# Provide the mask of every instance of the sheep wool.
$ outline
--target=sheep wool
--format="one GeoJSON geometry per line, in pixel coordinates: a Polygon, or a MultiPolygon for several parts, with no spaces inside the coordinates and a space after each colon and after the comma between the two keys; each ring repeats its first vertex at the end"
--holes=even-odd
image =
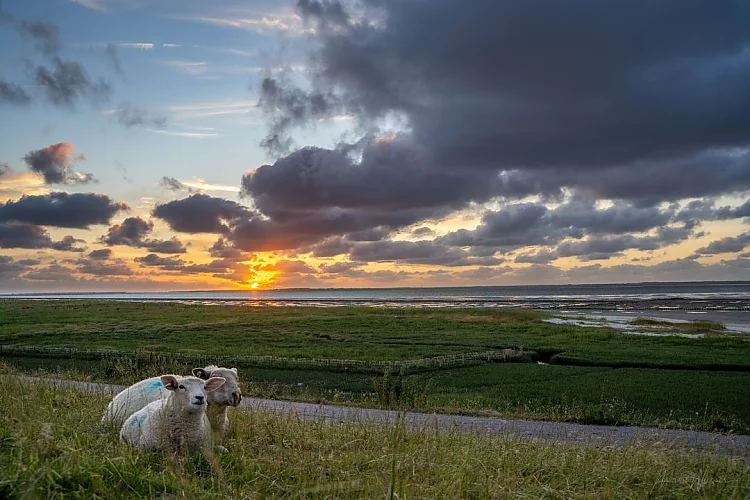
{"type": "Polygon", "coordinates": [[[182,452],[190,452],[205,448],[209,448],[214,444],[210,424],[206,415],[207,399],[206,394],[219,388],[226,380],[221,377],[213,377],[205,381],[196,377],[182,377],[171,375],[165,375],[160,378],[164,387],[169,393],[166,398],[153,401],[133,414],[125,420],[120,432],[120,440],[138,449],[146,451],[167,450],[182,452]]]}
{"type": "MultiPolygon", "coordinates": [[[[227,381],[221,387],[206,394],[208,406],[207,413],[211,426],[215,443],[220,444],[226,435],[229,425],[228,413],[227,409],[239,405],[242,397],[239,385],[239,376],[236,368],[226,368],[210,365],[203,368],[196,368],[192,370],[193,375],[204,380],[214,377],[223,377],[227,381]]],[[[114,426],[119,429],[129,417],[149,403],[167,398],[169,394],[162,381],[161,377],[151,377],[130,386],[117,394],[109,404],[101,420],[102,424],[114,426]]]]}

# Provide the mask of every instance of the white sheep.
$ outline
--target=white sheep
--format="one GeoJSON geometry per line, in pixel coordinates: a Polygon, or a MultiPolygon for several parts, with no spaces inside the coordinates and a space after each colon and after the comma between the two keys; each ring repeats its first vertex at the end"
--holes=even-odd
{"type": "Polygon", "coordinates": [[[217,389],[226,382],[223,377],[215,377],[205,380],[195,377],[182,377],[171,375],[165,375],[160,378],[165,388],[169,393],[168,397],[150,403],[130,416],[124,423],[120,432],[120,440],[138,449],[148,451],[159,450],[186,451],[190,452],[212,447],[212,433],[206,413],[206,395],[217,389]]]}
{"type": "Polygon", "coordinates": [[[219,444],[223,442],[226,436],[229,427],[228,408],[239,406],[242,398],[241,392],[238,386],[239,379],[237,369],[233,368],[229,369],[210,365],[204,368],[196,368],[192,370],[193,375],[204,380],[208,380],[213,377],[222,377],[227,381],[218,389],[208,394],[208,403],[207,414],[213,434],[214,443],[219,444]]]}
{"type": "MultiPolygon", "coordinates": [[[[206,380],[214,376],[223,377],[227,381],[218,389],[207,393],[208,408],[207,413],[213,433],[215,443],[220,444],[225,437],[228,427],[228,419],[227,410],[229,406],[238,406],[241,400],[241,392],[238,384],[239,380],[237,368],[223,368],[212,365],[203,368],[196,368],[191,371],[195,376],[206,380]]],[[[164,386],[161,377],[153,377],[141,381],[125,389],[116,395],[109,404],[102,419],[102,423],[120,428],[130,416],[153,401],[157,401],[166,398],[170,393],[164,386]]]]}

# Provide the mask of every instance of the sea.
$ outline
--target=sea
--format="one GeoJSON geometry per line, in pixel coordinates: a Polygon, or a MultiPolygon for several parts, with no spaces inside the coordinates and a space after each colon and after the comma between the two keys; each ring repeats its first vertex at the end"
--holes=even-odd
{"type": "Polygon", "coordinates": [[[270,307],[293,306],[314,306],[327,307],[350,306],[383,307],[519,308],[550,311],[562,317],[587,316],[618,322],[636,317],[642,317],[680,322],[698,319],[721,322],[733,330],[750,333],[750,281],[736,282],[668,282],[650,283],[543,285],[403,288],[307,288],[264,290],[220,291],[126,292],[0,294],[1,299],[74,299],[152,302],[172,302],[211,305],[270,307]]]}

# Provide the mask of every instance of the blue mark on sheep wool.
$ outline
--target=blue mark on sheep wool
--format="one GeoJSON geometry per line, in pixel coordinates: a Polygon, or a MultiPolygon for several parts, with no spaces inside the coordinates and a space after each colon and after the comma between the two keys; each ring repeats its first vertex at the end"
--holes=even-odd
{"type": "Polygon", "coordinates": [[[159,379],[157,378],[146,383],[146,388],[148,392],[159,391],[164,387],[164,386],[163,382],[159,379]]]}
{"type": "Polygon", "coordinates": [[[147,419],[147,415],[142,415],[134,414],[130,419],[129,426],[132,427],[139,426],[147,419]]]}

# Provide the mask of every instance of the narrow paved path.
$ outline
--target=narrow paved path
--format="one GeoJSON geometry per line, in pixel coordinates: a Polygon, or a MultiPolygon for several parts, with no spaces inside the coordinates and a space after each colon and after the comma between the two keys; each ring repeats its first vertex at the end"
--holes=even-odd
{"type": "MultiPolygon", "coordinates": [[[[368,422],[382,425],[396,422],[402,418],[408,426],[415,428],[435,428],[445,431],[471,432],[479,435],[502,436],[522,442],[537,442],[600,447],[608,446],[623,447],[632,442],[646,440],[657,446],[695,452],[708,452],[741,457],[750,461],[750,435],[728,435],[705,432],[657,429],[640,427],[624,427],[589,425],[542,421],[516,420],[441,414],[434,414],[324,405],[245,397],[240,404],[242,408],[295,416],[304,420],[321,421],[333,424],[347,422],[368,422]]],[[[18,376],[20,380],[33,383],[46,383],[64,387],[74,387],[88,390],[115,393],[121,391],[125,386],[108,384],[55,379],[18,376]]]]}

